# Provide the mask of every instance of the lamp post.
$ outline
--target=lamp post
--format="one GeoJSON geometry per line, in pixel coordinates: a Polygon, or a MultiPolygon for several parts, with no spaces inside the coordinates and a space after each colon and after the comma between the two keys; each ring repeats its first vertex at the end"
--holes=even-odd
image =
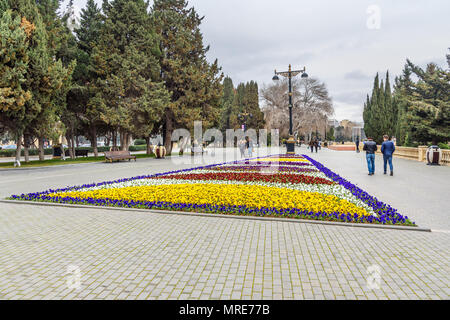
{"type": "Polygon", "coordinates": [[[244,134],[246,130],[247,120],[248,118],[252,118],[252,114],[247,112],[243,112],[238,115],[238,118],[243,121],[243,128],[244,134]]]}
{"type": "Polygon", "coordinates": [[[303,70],[292,70],[291,65],[289,65],[289,71],[279,72],[275,70],[275,74],[272,80],[277,82],[279,79],[278,75],[288,78],[289,82],[289,94],[288,92],[289,100],[289,133],[290,137],[286,143],[287,149],[287,154],[295,154],[295,141],[293,135],[293,123],[292,110],[293,106],[292,97],[293,96],[292,91],[292,78],[296,76],[301,73],[301,78],[306,78],[309,76],[306,72],[306,67],[303,68],[303,70]]]}

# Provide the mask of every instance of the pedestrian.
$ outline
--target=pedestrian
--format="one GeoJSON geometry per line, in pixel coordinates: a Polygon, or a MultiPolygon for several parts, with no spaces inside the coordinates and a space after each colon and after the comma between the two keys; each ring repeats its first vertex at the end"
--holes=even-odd
{"type": "Polygon", "coordinates": [[[366,158],[368,167],[369,175],[369,176],[374,175],[375,169],[375,153],[377,150],[377,145],[373,140],[372,138],[368,137],[368,141],[364,144],[363,151],[366,151],[366,158]]]}
{"type": "Polygon", "coordinates": [[[390,175],[393,176],[393,167],[392,160],[393,154],[395,151],[395,146],[393,142],[389,140],[389,136],[385,135],[383,136],[384,142],[382,143],[381,150],[382,155],[383,153],[384,169],[384,174],[387,174],[387,163],[389,163],[390,171],[390,175]]]}
{"type": "Polygon", "coordinates": [[[313,151],[314,145],[314,141],[311,139],[309,143],[309,146],[311,150],[311,154],[313,151]]]}
{"type": "Polygon", "coordinates": [[[244,140],[239,140],[238,145],[240,151],[241,157],[245,157],[245,151],[246,145],[244,140]]]}
{"type": "Polygon", "coordinates": [[[318,152],[318,148],[319,144],[318,140],[315,138],[313,142],[313,143],[316,153],[318,152]]]}
{"type": "Polygon", "coordinates": [[[322,143],[320,139],[318,142],[318,147],[320,151],[321,149],[321,145],[322,143]]]}
{"type": "Polygon", "coordinates": [[[252,140],[247,136],[246,139],[246,147],[248,151],[248,154],[249,158],[252,158],[253,144],[252,140]]]}
{"type": "Polygon", "coordinates": [[[359,147],[360,139],[359,141],[359,136],[357,136],[355,144],[356,144],[356,152],[359,153],[360,152],[359,147]]]}

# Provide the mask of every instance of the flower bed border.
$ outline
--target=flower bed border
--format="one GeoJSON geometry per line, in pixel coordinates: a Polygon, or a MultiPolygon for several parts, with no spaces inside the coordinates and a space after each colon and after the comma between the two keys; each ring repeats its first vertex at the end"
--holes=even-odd
{"type": "Polygon", "coordinates": [[[267,217],[247,216],[216,214],[189,212],[175,211],[153,210],[132,208],[116,207],[106,207],[87,205],[67,204],[48,202],[22,201],[13,200],[0,200],[0,203],[23,205],[42,206],[57,207],[73,209],[79,208],[86,209],[109,210],[132,212],[146,214],[150,213],[161,214],[166,214],[201,217],[211,217],[216,218],[254,220],[266,222],[270,221],[292,223],[298,223],[313,224],[331,226],[342,226],[346,227],[388,230],[407,231],[433,232],[428,228],[412,227],[408,226],[396,225],[370,224],[364,223],[333,222],[307,219],[296,219],[267,217]]]}
{"type": "MultiPolygon", "coordinates": [[[[85,188],[148,178],[153,178],[171,174],[215,167],[228,164],[248,163],[250,159],[238,160],[234,161],[167,172],[97,183],[87,184],[80,186],[75,186],[58,189],[51,189],[41,192],[17,195],[13,195],[7,199],[15,201],[47,202],[74,205],[72,204],[81,205],[108,207],[138,208],[148,210],[162,210],[195,212],[203,214],[213,214],[276,217],[313,220],[346,223],[395,225],[399,222],[404,226],[417,227],[415,223],[411,223],[408,218],[400,215],[397,210],[378,200],[333,172],[318,162],[305,155],[300,155],[311,162],[312,166],[316,168],[334,181],[342,185],[351,192],[355,196],[375,209],[386,208],[380,217],[368,216],[362,216],[333,212],[310,212],[294,208],[288,209],[264,208],[248,208],[244,206],[235,206],[215,205],[209,204],[205,205],[182,203],[170,203],[159,201],[155,202],[102,199],[86,199],[66,197],[51,197],[45,196],[52,193],[73,191],[85,188]],[[368,204],[366,200],[371,201],[368,204]]],[[[278,155],[269,155],[264,157],[253,158],[253,159],[273,157],[278,155]]]]}

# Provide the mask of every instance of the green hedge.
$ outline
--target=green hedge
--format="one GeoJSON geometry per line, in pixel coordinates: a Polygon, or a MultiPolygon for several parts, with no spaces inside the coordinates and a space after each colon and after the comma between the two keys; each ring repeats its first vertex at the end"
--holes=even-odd
{"type": "MultiPolygon", "coordinates": [[[[15,155],[16,149],[9,149],[5,150],[0,150],[0,157],[15,157],[15,155]]],[[[134,145],[136,146],[131,146],[129,147],[129,151],[146,151],[146,145],[134,145]]],[[[111,147],[110,147],[104,146],[106,147],[98,147],[98,152],[101,153],[105,152],[110,150],[111,147]]],[[[76,148],[76,150],[88,150],[89,153],[93,153],[93,147],[78,147],[80,148],[76,148]]],[[[38,149],[29,149],[29,155],[32,156],[36,156],[40,153],[38,153],[38,149]]],[[[53,153],[53,149],[51,148],[46,148],[48,149],[44,149],[44,154],[47,155],[52,155],[53,153]]],[[[22,148],[21,155],[22,156],[24,156],[24,151],[22,148]]]]}
{"type": "Polygon", "coordinates": [[[146,145],[146,140],[144,139],[136,139],[134,142],[134,146],[137,146],[146,145]]]}
{"type": "Polygon", "coordinates": [[[129,146],[129,151],[146,151],[147,149],[147,145],[143,144],[145,145],[139,145],[129,146]]]}

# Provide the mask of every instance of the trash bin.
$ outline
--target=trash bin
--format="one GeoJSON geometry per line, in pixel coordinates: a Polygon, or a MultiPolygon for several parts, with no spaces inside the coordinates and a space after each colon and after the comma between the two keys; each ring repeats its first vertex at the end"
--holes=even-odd
{"type": "Polygon", "coordinates": [[[53,159],[60,159],[62,154],[61,145],[53,145],[53,159]]]}
{"type": "Polygon", "coordinates": [[[436,145],[432,145],[427,149],[426,158],[428,163],[426,164],[429,165],[439,165],[442,154],[442,152],[440,148],[436,145]]]}
{"type": "Polygon", "coordinates": [[[156,158],[160,159],[165,158],[166,152],[166,148],[164,146],[160,145],[155,148],[155,152],[156,158]]]}

